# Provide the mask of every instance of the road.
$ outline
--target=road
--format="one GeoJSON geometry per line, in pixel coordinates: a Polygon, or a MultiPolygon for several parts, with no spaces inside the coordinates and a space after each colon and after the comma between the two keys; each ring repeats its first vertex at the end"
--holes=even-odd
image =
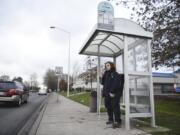
{"type": "Polygon", "coordinates": [[[30,93],[29,102],[27,104],[23,104],[21,107],[17,107],[12,104],[8,104],[0,103],[0,135],[16,135],[25,124],[31,117],[36,110],[40,107],[41,103],[43,103],[43,101],[47,99],[47,96],[40,96],[36,93],[30,93]]]}

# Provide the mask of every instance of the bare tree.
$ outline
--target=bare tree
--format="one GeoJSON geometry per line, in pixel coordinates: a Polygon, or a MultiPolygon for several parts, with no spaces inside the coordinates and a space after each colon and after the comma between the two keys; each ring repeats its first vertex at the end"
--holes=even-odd
{"type": "Polygon", "coordinates": [[[107,0],[116,3],[116,5],[121,5],[129,9],[132,11],[131,18],[137,22],[143,27],[148,30],[153,32],[154,36],[152,44],[152,50],[153,64],[155,67],[162,66],[172,67],[175,66],[180,66],[180,1],[178,0],[107,0]]]}
{"type": "Polygon", "coordinates": [[[0,80],[6,81],[10,81],[10,77],[7,75],[2,75],[1,77],[0,75],[0,80]]]}
{"type": "Polygon", "coordinates": [[[76,78],[77,79],[80,72],[80,66],[78,62],[79,61],[76,61],[73,66],[72,80],[72,84],[74,84],[76,82],[76,78]]]}
{"type": "Polygon", "coordinates": [[[38,86],[37,75],[38,74],[34,73],[30,75],[30,81],[31,89],[39,87],[38,86]]]}
{"type": "Polygon", "coordinates": [[[48,69],[45,74],[44,79],[44,83],[47,87],[49,89],[53,90],[53,91],[57,89],[57,82],[58,80],[54,70],[52,69],[48,69]]]}
{"type": "Polygon", "coordinates": [[[23,78],[21,77],[15,77],[14,76],[13,81],[17,81],[18,82],[23,83],[23,78]]]}
{"type": "Polygon", "coordinates": [[[86,72],[88,73],[86,77],[86,83],[90,82],[90,87],[92,91],[92,84],[94,76],[94,74],[93,70],[94,72],[93,68],[97,66],[96,62],[94,61],[96,61],[95,57],[87,56],[85,60],[86,66],[86,72]]]}

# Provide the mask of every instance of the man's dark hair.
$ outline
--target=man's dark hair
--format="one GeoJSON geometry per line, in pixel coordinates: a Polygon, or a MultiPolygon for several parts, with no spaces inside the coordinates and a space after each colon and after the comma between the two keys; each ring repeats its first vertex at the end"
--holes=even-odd
{"type": "Polygon", "coordinates": [[[116,69],[114,63],[110,61],[109,61],[105,63],[105,70],[106,68],[106,64],[110,64],[111,68],[110,70],[112,71],[116,71],[116,69]]]}

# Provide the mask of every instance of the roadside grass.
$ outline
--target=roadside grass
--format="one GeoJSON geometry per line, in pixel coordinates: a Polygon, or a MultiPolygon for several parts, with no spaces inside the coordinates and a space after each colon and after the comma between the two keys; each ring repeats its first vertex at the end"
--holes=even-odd
{"type": "MultiPolygon", "coordinates": [[[[70,91],[69,94],[70,96],[73,95],[84,93],[85,93],[85,91],[83,92],[74,91],[70,91]]],[[[67,97],[67,91],[60,91],[59,94],[63,96],[67,97]]]]}
{"type": "MultiPolygon", "coordinates": [[[[159,126],[164,127],[170,129],[170,131],[164,132],[151,132],[152,135],[180,135],[180,99],[169,99],[163,98],[165,99],[155,99],[155,109],[156,125],[159,126]]],[[[140,120],[142,120],[146,123],[144,124],[140,124],[139,127],[144,127],[146,129],[150,124],[150,119],[148,118],[140,118],[140,120]]]]}
{"type": "Polygon", "coordinates": [[[89,106],[90,97],[90,93],[88,92],[80,94],[77,95],[74,95],[69,97],[70,99],[75,101],[84,105],[89,106]]]}
{"type": "MultiPolygon", "coordinates": [[[[152,135],[180,135],[180,99],[169,99],[163,98],[165,99],[155,99],[155,111],[156,121],[156,125],[163,127],[168,128],[171,130],[167,132],[151,132],[152,135]]],[[[71,96],[68,98],[70,99],[87,106],[89,106],[90,98],[90,92],[86,92],[86,93],[79,94],[71,96]]],[[[149,119],[148,119],[145,118],[140,120],[144,120],[146,123],[150,123],[150,119],[149,119]]],[[[60,92],[60,94],[66,97],[66,92],[60,92]]],[[[106,110],[103,106],[101,109],[101,112],[106,112],[106,110]]],[[[143,126],[147,126],[150,124],[143,124],[145,125],[140,125],[143,126]]],[[[124,114],[123,110],[122,113],[123,114],[124,114]]]]}
{"type": "Polygon", "coordinates": [[[170,115],[166,113],[161,112],[161,113],[159,112],[157,113],[156,114],[156,124],[160,126],[165,127],[170,129],[171,130],[167,132],[163,132],[151,133],[154,135],[180,135],[180,117],[174,116],[175,115],[170,115]]]}
{"type": "Polygon", "coordinates": [[[59,94],[65,97],[67,97],[67,92],[65,91],[60,91],[59,94]]]}
{"type": "Polygon", "coordinates": [[[162,133],[158,132],[160,133],[153,133],[153,135],[180,135],[180,99],[155,99],[155,110],[156,114],[155,112],[156,118],[156,124],[163,127],[169,128],[171,130],[168,132],[162,133]]]}
{"type": "Polygon", "coordinates": [[[156,99],[155,102],[155,108],[156,112],[161,113],[165,113],[169,115],[174,115],[172,116],[180,117],[180,99],[172,99],[174,100],[170,99],[156,99]]]}
{"type": "MultiPolygon", "coordinates": [[[[69,99],[73,100],[86,106],[90,106],[90,92],[86,92],[81,94],[77,93],[76,94],[78,95],[73,95],[71,94],[75,94],[73,93],[71,93],[69,94],[73,96],[68,97],[70,98],[69,99]]],[[[65,97],[67,97],[67,92],[61,91],[63,92],[58,93],[61,95],[65,97]]],[[[100,111],[102,112],[106,112],[106,108],[105,107],[101,107],[100,111]]]]}
{"type": "MultiPolygon", "coordinates": [[[[70,96],[68,98],[75,101],[84,105],[89,106],[90,102],[89,104],[90,100],[90,92],[81,93],[77,93],[76,91],[76,93],[72,92],[70,92],[70,96]]],[[[63,91],[59,93],[61,95],[67,97],[67,92],[63,91]]]]}

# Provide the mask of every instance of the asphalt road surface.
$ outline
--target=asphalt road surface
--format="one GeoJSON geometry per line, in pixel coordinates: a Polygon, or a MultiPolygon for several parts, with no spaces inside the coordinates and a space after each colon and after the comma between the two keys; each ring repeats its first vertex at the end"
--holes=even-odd
{"type": "Polygon", "coordinates": [[[26,104],[23,104],[21,107],[17,107],[12,104],[8,104],[0,103],[0,135],[16,135],[21,129],[25,124],[31,117],[36,110],[40,107],[41,103],[47,99],[47,96],[39,95],[37,94],[39,93],[30,93],[29,100],[30,101],[26,104]]]}

